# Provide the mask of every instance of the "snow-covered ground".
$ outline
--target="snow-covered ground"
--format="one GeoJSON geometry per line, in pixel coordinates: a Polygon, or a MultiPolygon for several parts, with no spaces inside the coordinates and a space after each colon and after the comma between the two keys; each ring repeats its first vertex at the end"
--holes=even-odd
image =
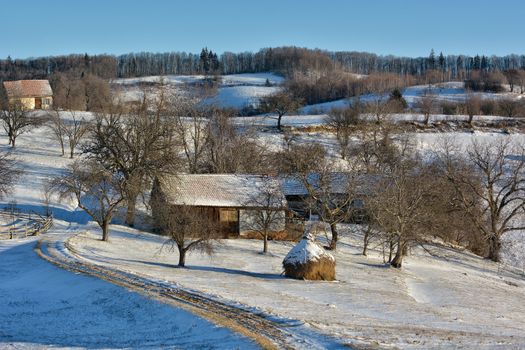
{"type": "MultiPolygon", "coordinates": [[[[225,328],[217,326],[186,311],[168,306],[100,280],[64,271],[39,258],[34,251],[37,238],[0,240],[0,349],[92,348],[204,348],[208,349],[221,348],[257,348],[253,342],[225,328]]],[[[11,196],[0,200],[0,207],[4,207],[14,199],[18,208],[24,211],[34,210],[40,213],[44,210],[43,203],[42,184],[48,179],[61,172],[70,160],[61,156],[58,145],[50,138],[51,132],[44,127],[19,137],[14,155],[25,172],[11,196]]],[[[59,234],[88,223],[88,217],[69,202],[54,202],[52,204],[56,225],[48,234],[59,234]]],[[[0,136],[0,149],[7,150],[6,139],[2,132],[0,136]]]]}
{"type": "MultiPolygon", "coordinates": [[[[463,102],[467,95],[463,82],[447,82],[434,85],[429,90],[434,94],[437,101],[444,102],[463,102]]],[[[387,99],[388,95],[367,94],[355,98],[343,99],[322,103],[309,105],[300,109],[301,114],[325,113],[334,108],[342,108],[347,107],[350,103],[357,98],[362,102],[369,102],[377,100],[378,98],[387,99]]],[[[402,90],[403,96],[410,107],[415,107],[422,97],[429,89],[429,85],[418,85],[408,87],[402,90]]],[[[515,92],[506,91],[501,93],[479,92],[471,93],[474,95],[487,100],[493,99],[493,100],[509,98],[519,100],[525,98],[525,96],[515,92]]]]}
{"type": "MultiPolygon", "coordinates": [[[[245,73],[220,76],[220,79],[216,93],[205,99],[205,103],[213,104],[225,108],[232,108],[241,109],[245,107],[252,107],[257,106],[260,98],[276,93],[280,90],[279,85],[283,83],[284,79],[283,77],[270,73],[245,73]]],[[[207,77],[203,75],[190,75],[186,76],[178,75],[169,75],[167,76],[152,76],[136,78],[120,79],[113,80],[112,83],[119,86],[120,95],[124,101],[136,101],[141,99],[143,89],[149,90],[136,85],[142,83],[157,83],[164,82],[173,94],[184,94],[188,88],[184,86],[201,82],[207,77]]]]}
{"type": "MultiPolygon", "coordinates": [[[[225,328],[216,326],[183,310],[165,305],[104,281],[62,270],[43,260],[35,254],[34,249],[36,242],[35,238],[26,240],[0,241],[0,325],[0,348],[7,349],[84,348],[88,349],[101,348],[107,349],[130,348],[199,348],[214,349],[257,348],[255,344],[225,328]]],[[[60,230],[54,229],[53,234],[60,230]]]]}
{"type": "Polygon", "coordinates": [[[118,268],[177,283],[182,286],[258,308],[269,313],[303,321],[319,330],[340,338],[351,345],[363,343],[406,348],[521,348],[525,346],[525,281],[523,276],[467,252],[461,253],[454,250],[428,246],[435,256],[415,248],[400,271],[384,265],[379,247],[367,257],[360,255],[360,235],[350,233],[350,227],[343,227],[342,239],[335,254],[337,265],[337,282],[312,282],[287,279],[282,274],[282,260],[294,245],[290,242],[270,242],[268,255],[261,254],[262,240],[224,240],[216,246],[216,254],[210,257],[193,253],[188,256],[186,269],[177,268],[177,253],[163,248],[164,238],[119,226],[113,226],[111,245],[99,241],[99,233],[92,231],[73,238],[71,242],[88,261],[118,268]]]}
{"type": "MultiPolygon", "coordinates": [[[[263,242],[247,240],[226,240],[217,246],[217,253],[212,257],[190,254],[187,269],[176,269],[177,254],[162,249],[163,238],[116,225],[111,229],[111,243],[101,244],[97,227],[73,203],[54,199],[52,205],[57,226],[49,235],[78,230],[89,232],[73,239],[73,244],[91,260],[167,280],[224,299],[242,303],[279,316],[303,321],[316,329],[354,344],[374,344],[407,348],[432,348],[455,347],[478,348],[525,348],[525,286],[523,270],[525,235],[509,237],[504,245],[504,258],[519,269],[486,261],[471,254],[433,247],[434,256],[416,248],[401,271],[384,266],[378,249],[367,258],[359,255],[360,237],[343,228],[342,240],[336,253],[338,282],[309,282],[286,279],[282,275],[282,260],[293,244],[288,242],[271,242],[269,255],[259,254],[263,242]]],[[[180,344],[184,347],[246,348],[254,345],[248,340],[187,313],[158,303],[104,282],[60,270],[37,257],[33,251],[35,240],[30,238],[26,240],[0,241],[0,348],[89,347],[159,347],[180,344]],[[105,340],[97,345],[97,339],[105,340]]],[[[71,160],[61,156],[59,147],[47,128],[39,128],[19,137],[14,155],[25,172],[15,189],[13,196],[0,201],[0,208],[13,199],[22,210],[43,211],[42,183],[62,171],[71,160]]],[[[432,151],[442,137],[447,136],[464,145],[475,139],[479,141],[506,137],[517,143],[525,142],[525,134],[475,133],[415,133],[410,135],[421,151],[432,151]]],[[[324,121],[322,114],[283,117],[283,125],[302,126],[321,125],[324,121]]],[[[296,138],[322,143],[334,151],[336,142],[333,135],[325,132],[298,132],[296,138]]],[[[281,147],[284,135],[264,127],[256,136],[269,147],[281,147]]],[[[238,118],[238,125],[275,126],[275,118],[261,117],[238,118]]],[[[5,134],[0,133],[0,149],[7,150],[5,134]]]]}
{"type": "MultiPolygon", "coordinates": [[[[319,114],[300,114],[284,115],[282,118],[282,125],[294,128],[304,128],[320,126],[327,123],[328,114],[323,113],[319,114]]],[[[240,125],[264,127],[275,127],[277,124],[277,116],[265,114],[261,115],[245,117],[238,117],[234,119],[236,124],[240,125]]],[[[398,114],[390,114],[383,117],[385,121],[398,122],[416,121],[423,122],[425,118],[424,115],[415,113],[402,113],[398,114]]],[[[468,115],[454,115],[434,114],[429,117],[429,122],[464,122],[468,121],[468,115]]],[[[498,116],[474,116],[474,124],[478,121],[488,122],[509,120],[509,118],[498,116]]],[[[362,118],[369,120],[375,120],[376,117],[371,115],[364,115],[362,118]]]]}

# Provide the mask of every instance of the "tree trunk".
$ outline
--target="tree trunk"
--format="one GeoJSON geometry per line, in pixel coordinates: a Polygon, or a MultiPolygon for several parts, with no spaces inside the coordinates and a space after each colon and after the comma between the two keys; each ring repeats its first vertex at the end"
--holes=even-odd
{"type": "Polygon", "coordinates": [[[138,195],[133,194],[130,197],[127,201],[127,210],[125,222],[128,226],[132,227],[134,226],[135,216],[136,206],[136,202],[138,195]]]}
{"type": "Polygon", "coordinates": [[[392,258],[394,246],[394,243],[392,239],[389,242],[389,253],[388,262],[390,263],[392,262],[392,258]]]}
{"type": "Polygon", "coordinates": [[[74,157],[75,146],[74,145],[70,143],[70,159],[73,159],[74,157]]]}
{"type": "Polygon", "coordinates": [[[335,223],[331,223],[330,226],[332,238],[331,236],[330,249],[331,250],[336,250],[338,238],[338,235],[337,228],[335,223]]]}
{"type": "Polygon", "coordinates": [[[104,219],[102,223],[102,241],[108,242],[107,241],[109,240],[109,225],[110,219],[104,219]]]}
{"type": "Polygon", "coordinates": [[[468,122],[469,125],[472,126],[473,119],[473,115],[469,115],[468,122]]]}
{"type": "Polygon", "coordinates": [[[363,256],[367,256],[367,252],[369,241],[370,233],[370,229],[366,229],[365,232],[363,242],[363,249],[362,254],[363,256]]]}
{"type": "Polygon", "coordinates": [[[278,115],[278,120],[277,127],[280,132],[281,130],[281,120],[283,115],[281,114],[278,115]]]}
{"type": "Polygon", "coordinates": [[[185,267],[185,263],[186,255],[187,250],[181,247],[178,247],[179,253],[179,259],[178,266],[181,267],[185,267]]]}
{"type": "Polygon", "coordinates": [[[61,148],[62,156],[66,155],[65,154],[65,149],[64,142],[61,140],[59,140],[59,141],[61,148]]]}
{"type": "Polygon", "coordinates": [[[425,122],[424,120],[425,125],[429,125],[430,115],[425,115],[425,122]]]}
{"type": "Polygon", "coordinates": [[[489,252],[487,258],[495,262],[499,262],[500,261],[499,252],[500,254],[501,244],[500,239],[495,235],[491,237],[490,236],[489,245],[489,252]]]}
{"type": "Polygon", "coordinates": [[[398,240],[398,241],[396,253],[393,260],[391,262],[391,266],[393,266],[395,268],[400,268],[402,267],[403,253],[404,248],[405,250],[405,246],[401,241],[401,239],[398,240]]]}
{"type": "Polygon", "coordinates": [[[268,234],[266,233],[265,232],[263,240],[264,242],[263,249],[263,253],[267,253],[268,249],[268,234]]]}

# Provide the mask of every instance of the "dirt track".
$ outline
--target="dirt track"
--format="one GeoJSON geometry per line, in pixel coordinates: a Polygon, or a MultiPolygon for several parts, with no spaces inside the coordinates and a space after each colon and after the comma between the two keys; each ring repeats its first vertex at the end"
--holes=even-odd
{"type": "Polygon", "coordinates": [[[103,267],[91,263],[76,253],[74,249],[68,245],[67,240],[71,235],[48,235],[40,240],[35,249],[39,256],[61,268],[77,273],[81,273],[96,277],[137,292],[158,300],[187,310],[212,322],[231,329],[252,339],[264,349],[293,349],[298,347],[305,348],[315,347],[315,345],[302,337],[299,339],[286,329],[299,325],[296,322],[276,319],[272,321],[271,316],[245,309],[239,306],[230,305],[201,294],[183,289],[176,286],[159,281],[155,281],[139,275],[107,267],[103,267]]]}

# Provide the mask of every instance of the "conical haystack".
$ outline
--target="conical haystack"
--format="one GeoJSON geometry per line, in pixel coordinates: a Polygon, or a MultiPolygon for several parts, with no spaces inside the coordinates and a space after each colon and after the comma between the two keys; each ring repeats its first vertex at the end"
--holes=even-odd
{"type": "Polygon", "coordinates": [[[315,241],[315,236],[312,232],[312,225],[305,227],[305,232],[302,239],[287,255],[283,261],[283,266],[285,271],[285,275],[292,278],[310,280],[325,280],[330,281],[335,280],[335,258],[329,253],[324,250],[322,246],[315,241]]]}

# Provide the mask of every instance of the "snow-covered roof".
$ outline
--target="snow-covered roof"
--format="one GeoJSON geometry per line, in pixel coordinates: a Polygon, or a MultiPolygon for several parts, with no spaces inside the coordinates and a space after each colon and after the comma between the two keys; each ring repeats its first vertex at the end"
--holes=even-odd
{"type": "Polygon", "coordinates": [[[236,207],[261,208],[265,207],[278,208],[286,208],[287,203],[278,180],[274,176],[258,175],[232,174],[179,174],[165,178],[162,182],[163,191],[167,197],[169,203],[176,205],[206,206],[221,207],[236,207]]]}
{"type": "Polygon", "coordinates": [[[11,98],[38,97],[52,96],[53,94],[48,80],[19,80],[17,81],[6,81],[3,83],[8,97],[11,98]]]}
{"type": "MultiPolygon", "coordinates": [[[[347,194],[351,192],[355,194],[365,194],[370,191],[370,189],[379,179],[379,177],[374,175],[361,175],[345,172],[334,172],[324,175],[317,173],[310,173],[307,178],[308,182],[316,192],[318,190],[323,190],[327,191],[331,194],[347,194]]],[[[305,196],[309,194],[307,189],[304,184],[302,179],[299,176],[289,175],[280,177],[281,186],[286,197],[295,195],[300,196],[305,196]]]]}

